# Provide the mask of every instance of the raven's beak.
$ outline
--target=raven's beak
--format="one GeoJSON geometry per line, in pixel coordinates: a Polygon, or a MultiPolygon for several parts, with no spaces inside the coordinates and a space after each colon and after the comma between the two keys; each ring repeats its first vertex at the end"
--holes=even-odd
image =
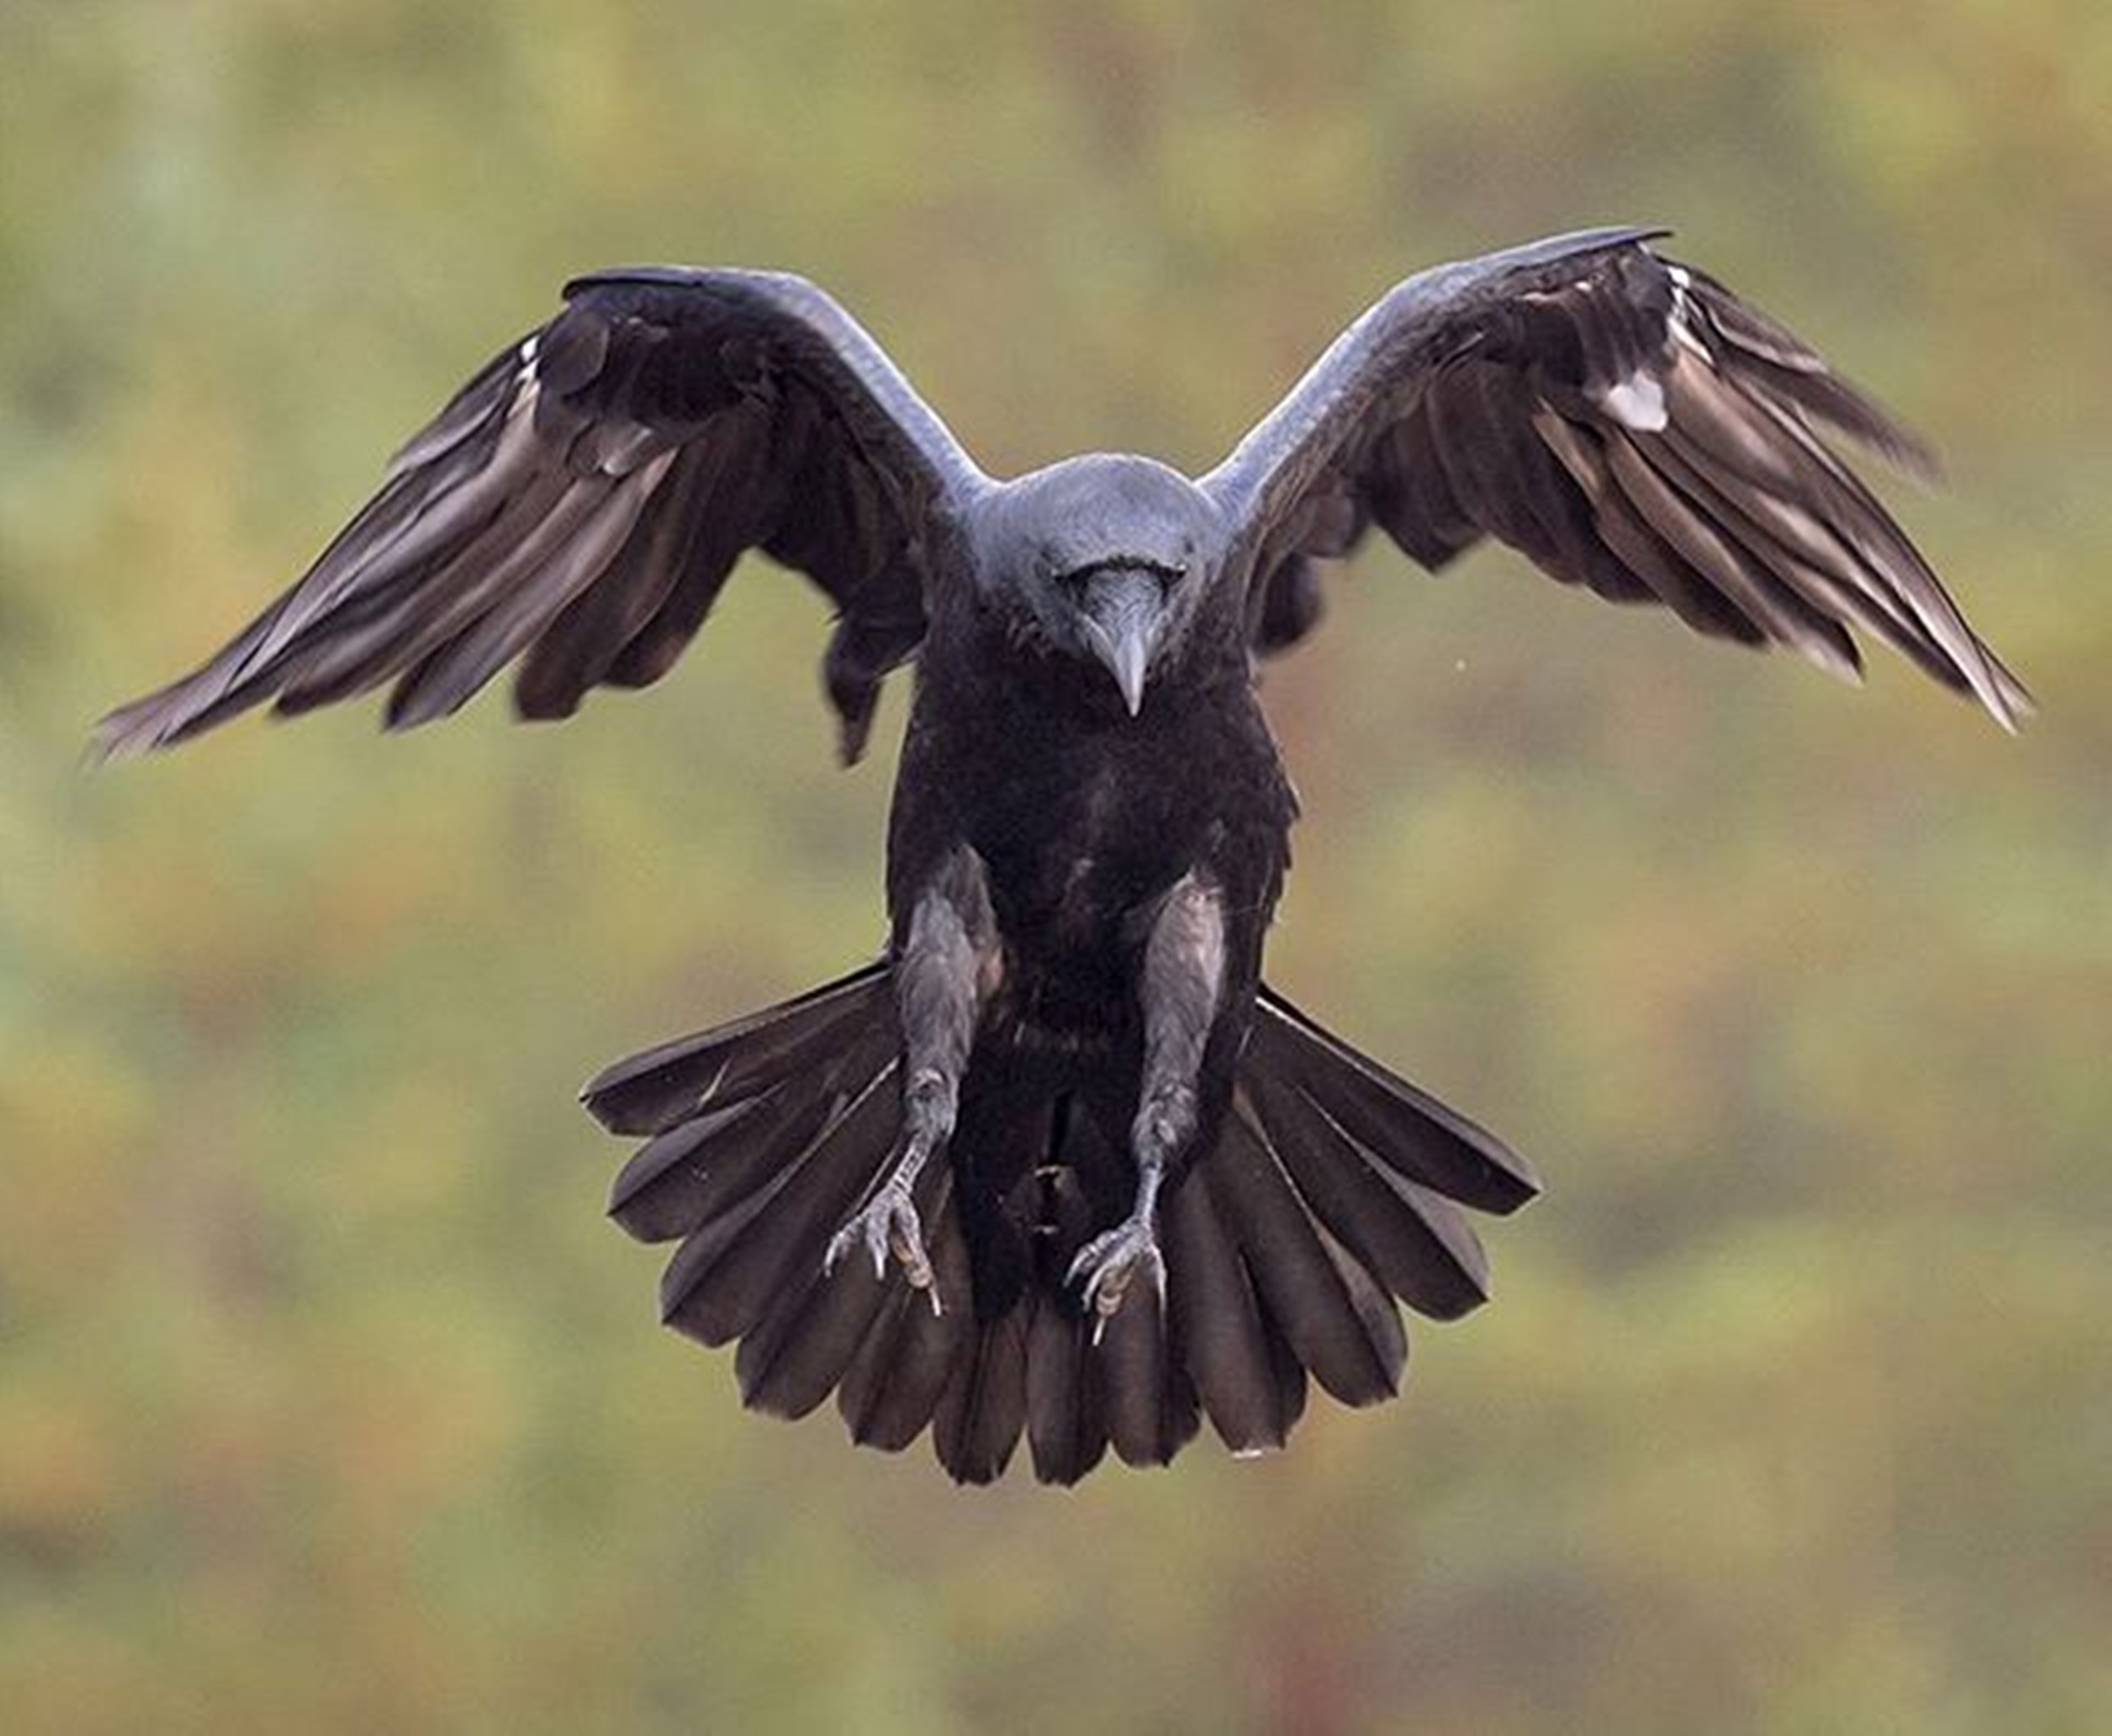
{"type": "Polygon", "coordinates": [[[1086,635],[1095,653],[1115,679],[1130,715],[1134,718],[1140,709],[1149,665],[1165,624],[1165,602],[1160,577],[1150,569],[1111,567],[1092,575],[1083,600],[1086,635]]]}

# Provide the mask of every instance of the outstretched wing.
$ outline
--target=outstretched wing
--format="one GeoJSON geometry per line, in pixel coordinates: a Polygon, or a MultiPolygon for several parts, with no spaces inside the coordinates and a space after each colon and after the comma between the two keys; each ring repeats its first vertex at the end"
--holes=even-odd
{"type": "Polygon", "coordinates": [[[380,490],[294,586],[197,672],[106,718],[97,736],[106,754],[177,742],[264,702],[294,713],[394,682],[386,716],[394,728],[451,713],[509,662],[520,658],[514,704],[524,718],[567,716],[595,685],[641,686],[663,675],[700,626],[740,553],[754,547],[808,574],[833,600],[839,618],[823,666],[848,759],[861,750],[881,681],[922,640],[936,516],[987,480],[872,340],[829,296],[795,276],[742,271],[647,267],[599,272],[568,284],[560,314],[486,365],[396,457],[380,490]]]}
{"type": "Polygon", "coordinates": [[[1820,437],[1826,426],[1914,469],[1930,467],[1921,445],[1789,333],[1698,271],[1659,257],[1645,245],[1662,230],[1587,231],[1437,269],[1404,281],[1349,330],[1204,484],[1241,528],[1253,559],[1247,603],[1255,642],[1270,649],[1301,637],[1318,612],[1313,560],[1345,554],[1376,522],[1414,560],[1434,571],[1487,534],[1518,549],[1551,576],[1617,600],[1663,603],[1700,631],[1756,645],[1783,644],[1834,674],[1855,679],[1861,666],[1851,627],[1891,644],[1946,686],[1969,692],[2006,728],[2030,705],[2027,692],[1972,629],[1903,530],[1820,437]]]}

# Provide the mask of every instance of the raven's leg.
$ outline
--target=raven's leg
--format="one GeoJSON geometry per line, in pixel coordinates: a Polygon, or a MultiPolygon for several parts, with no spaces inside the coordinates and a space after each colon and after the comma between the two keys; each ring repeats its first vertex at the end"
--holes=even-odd
{"type": "Polygon", "coordinates": [[[1002,968],[983,863],[972,850],[956,850],[918,899],[894,973],[903,1045],[903,1143],[900,1155],[870,1200],[833,1237],[824,1257],[828,1271],[862,1244],[882,1277],[891,1251],[913,1287],[931,1289],[935,1310],[939,1300],[912,1192],[926,1161],[944,1147],[954,1126],[961,1082],[981,1013],[1002,968]]]}
{"type": "Polygon", "coordinates": [[[1156,1205],[1167,1165],[1196,1131],[1199,1082],[1206,1047],[1219,1005],[1225,965],[1226,932],[1222,901],[1216,887],[1192,871],[1175,885],[1154,916],[1144,952],[1140,992],[1145,1037],[1139,1105],[1131,1136],[1137,1182],[1131,1213],[1123,1223],[1085,1245],[1072,1264],[1069,1277],[1084,1280],[1086,1301],[1104,1320],[1119,1308],[1131,1282],[1142,1273],[1163,1304],[1166,1275],[1156,1234],[1156,1205]]]}

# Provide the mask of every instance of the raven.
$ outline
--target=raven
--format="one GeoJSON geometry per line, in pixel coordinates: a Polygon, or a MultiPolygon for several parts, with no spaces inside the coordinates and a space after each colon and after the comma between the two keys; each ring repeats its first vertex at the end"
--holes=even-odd
{"type": "Polygon", "coordinates": [[[982,472],[867,334],[812,284],[781,274],[653,266],[575,280],[556,317],[490,361],[395,458],[381,489],[296,585],[196,672],[104,719],[98,745],[113,754],[175,743],[264,702],[293,713],[388,684],[391,728],[451,713],[509,662],[522,717],[563,717],[595,686],[644,686],[668,671],[748,549],[808,575],[836,608],[822,670],[848,762],[862,751],[884,677],[913,657],[917,678],[887,837],[888,944],[878,961],[787,1003],[617,1063],[586,1087],[585,1104],[611,1130],[645,1140],[615,1182],[612,1214],[641,1239],[680,1242],[661,1286],[664,1319],[711,1346],[732,1342],[744,1403],[798,1417],[834,1393],[855,1440],[898,1450],[926,1430],[957,1480],[996,1478],[1025,1434],[1040,1478],[1070,1483],[1113,1451],[1131,1465],[1168,1462],[1208,1419],[1236,1452],[1281,1446],[1304,1406],[1308,1376],[1351,1406],[1393,1395],[1407,1355],[1398,1305],[1449,1319],[1486,1299],[1486,1261],[1463,1209],[1509,1213],[1536,1192],[1534,1172],[1495,1137],[1323,1030],[1260,980],[1297,805],[1254,690],[1255,658],[1304,637],[1322,602],[1316,563],[1346,555],[1374,524],[1427,569],[1491,535],[1556,578],[1615,600],[1659,602],[1703,634],[1794,650],[1837,677],[1859,673],[1855,629],[1885,641],[2013,728],[2029,696],[1966,622],[1906,535],[1820,437],[1823,427],[1919,467],[1923,448],[1790,333],[1699,271],[1655,253],[1662,230],[1583,231],[1429,271],[1401,282],[1353,325],[1222,463],[1197,480],[1141,456],[1090,453],[1006,481],[982,472]]]}

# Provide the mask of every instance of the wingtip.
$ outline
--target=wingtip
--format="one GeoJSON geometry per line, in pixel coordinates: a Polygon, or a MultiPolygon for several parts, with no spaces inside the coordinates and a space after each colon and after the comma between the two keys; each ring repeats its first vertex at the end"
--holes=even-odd
{"type": "Polygon", "coordinates": [[[1841,645],[1825,637],[1816,634],[1794,640],[1791,649],[1807,663],[1844,686],[1859,690],[1866,686],[1866,673],[1853,641],[1844,637],[1841,645]]]}
{"type": "Polygon", "coordinates": [[[81,746],[78,763],[81,771],[93,772],[117,763],[143,757],[150,750],[153,744],[130,740],[122,730],[115,727],[112,718],[104,718],[92,727],[81,746]]]}
{"type": "Polygon", "coordinates": [[[2036,715],[2039,709],[2036,696],[2018,677],[1991,652],[1987,653],[1997,684],[2010,713],[2002,721],[2010,734],[2017,734],[2022,722],[2036,715]]]}
{"type": "Polygon", "coordinates": [[[1891,438],[1878,448],[1882,456],[1904,476],[1931,490],[1945,486],[1948,480],[1941,455],[1926,438],[1895,421],[1888,431],[1891,438]]]}
{"type": "Polygon", "coordinates": [[[1960,666],[1969,694],[2005,733],[2014,737],[2020,733],[2022,723],[2038,712],[2037,699],[1989,646],[1975,638],[1973,647],[1978,654],[1960,666]]]}
{"type": "Polygon", "coordinates": [[[170,745],[180,737],[161,707],[148,700],[116,708],[102,717],[91,727],[81,752],[84,768],[94,770],[110,764],[141,759],[170,745]]]}

